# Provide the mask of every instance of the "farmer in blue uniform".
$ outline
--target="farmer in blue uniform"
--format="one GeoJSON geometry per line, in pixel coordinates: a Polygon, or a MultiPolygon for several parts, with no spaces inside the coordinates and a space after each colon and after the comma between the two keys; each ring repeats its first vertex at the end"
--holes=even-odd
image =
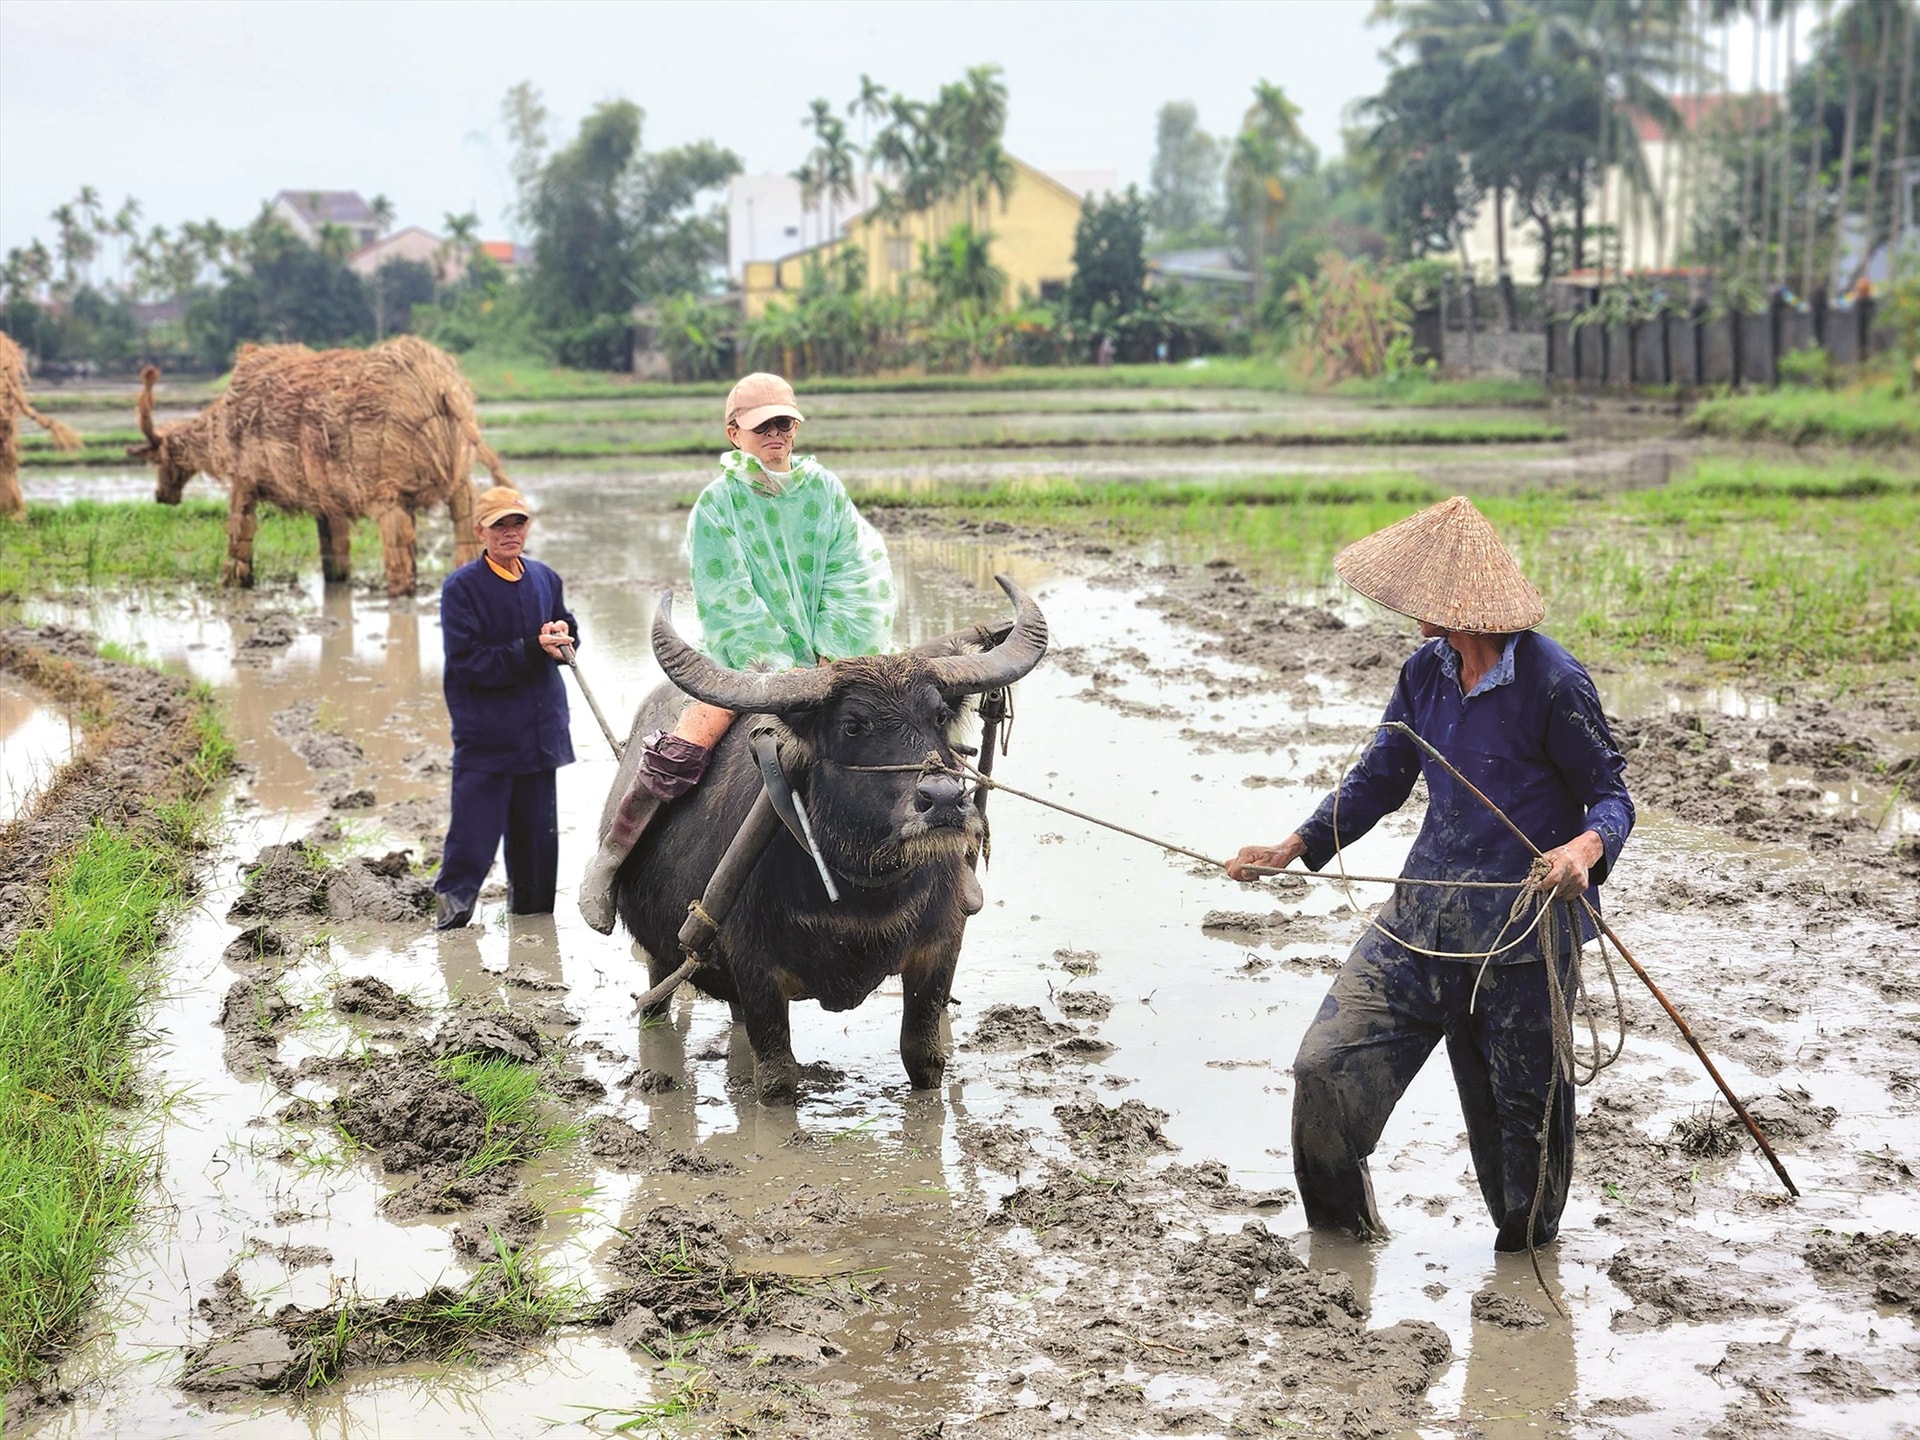
{"type": "Polygon", "coordinates": [[[482,884],[504,839],[510,910],[517,915],[552,912],[556,885],[558,837],[555,770],[575,759],[570,739],[568,705],[560,671],[567,647],[578,645],[578,625],[565,605],[561,579],[550,567],[523,554],[532,514],[522,494],[498,485],[477,497],[475,526],[484,548],[482,556],[450,575],[442,588],[441,618],[445,657],[443,681],[453,738],[451,818],[436,886],[436,929],[447,930],[468,925],[482,884]]]}
{"type": "Polygon", "coordinates": [[[1245,846],[1227,868],[1236,880],[1301,859],[1316,872],[1403,803],[1423,776],[1429,793],[1425,819],[1401,873],[1404,879],[1525,883],[1527,905],[1514,920],[1515,889],[1400,884],[1351,953],[1303,1039],[1296,1059],[1292,1133],[1295,1172],[1308,1224],[1370,1238],[1384,1233],[1366,1164],[1394,1107],[1436,1045],[1445,1040],[1463,1110],[1474,1168],[1503,1251],[1525,1249],[1538,1185],[1550,1090],[1552,1113],[1545,1140],[1546,1180],[1530,1236],[1536,1245],[1554,1239],[1570,1185],[1574,1111],[1572,1080],[1554,1075],[1553,1012],[1543,935],[1554,934],[1557,989],[1570,1008],[1577,946],[1595,933],[1583,908],[1575,925],[1530,926],[1533,901],[1597,899],[1635,820],[1620,755],[1587,671],[1562,646],[1534,630],[1546,607],[1484,517],[1463,497],[1456,497],[1349,546],[1336,560],[1337,571],[1361,594],[1418,621],[1426,642],[1405,662],[1382,721],[1408,725],[1495,803],[1544,855],[1542,861],[1503,821],[1402,731],[1379,728],[1359,762],[1298,830],[1274,846],[1245,846]]]}

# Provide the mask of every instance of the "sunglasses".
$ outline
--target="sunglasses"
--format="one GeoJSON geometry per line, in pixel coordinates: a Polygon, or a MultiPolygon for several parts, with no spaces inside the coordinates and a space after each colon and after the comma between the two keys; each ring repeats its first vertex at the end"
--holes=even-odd
{"type": "Polygon", "coordinates": [[[764,437],[774,433],[785,435],[790,434],[795,428],[797,423],[792,416],[778,416],[754,427],[751,433],[764,437]]]}

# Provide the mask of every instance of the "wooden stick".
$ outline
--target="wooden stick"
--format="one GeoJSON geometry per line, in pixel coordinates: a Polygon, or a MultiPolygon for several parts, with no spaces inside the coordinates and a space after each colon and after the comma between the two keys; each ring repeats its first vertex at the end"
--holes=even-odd
{"type": "MultiPolygon", "coordinates": [[[[1686,1022],[1592,904],[1584,895],[1581,902],[1603,935],[1614,944],[1628,964],[1667,1013],[1751,1135],[1790,1195],[1798,1199],[1799,1191],[1753,1117],[1728,1085],[1686,1022]]],[[[1527,835],[1489,798],[1451,764],[1438,750],[1403,722],[1387,722],[1381,727],[1402,731],[1449,772],[1451,776],[1491,810],[1538,857],[1542,853],[1527,835]]]]}

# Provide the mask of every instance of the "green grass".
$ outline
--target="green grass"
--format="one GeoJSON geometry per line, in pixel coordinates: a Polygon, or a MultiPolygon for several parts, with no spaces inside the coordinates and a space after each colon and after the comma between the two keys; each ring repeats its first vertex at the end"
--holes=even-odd
{"type": "MultiPolygon", "coordinates": [[[[1749,460],[1711,458],[1670,486],[1637,490],[1563,488],[1475,498],[1548,598],[1547,628],[1592,663],[1662,663],[1776,677],[1823,674],[1857,666],[1909,665],[1920,651],[1920,476],[1881,465],[1769,467],[1749,460]]],[[[1279,476],[1216,484],[1047,481],[1008,484],[931,496],[862,492],[862,507],[939,507],[1024,526],[1049,526],[1108,541],[1121,550],[1187,559],[1230,558],[1266,589],[1303,594],[1334,593],[1332,558],[1345,544],[1445,497],[1439,486],[1399,476],[1353,479],[1279,476]]]]}
{"type": "MultiPolygon", "coordinates": [[[[1290,367],[1265,359],[1210,357],[1201,363],[1035,366],[1008,366],[975,375],[806,376],[795,383],[802,396],[883,392],[922,393],[1120,389],[1175,390],[1213,388],[1310,393],[1313,389],[1290,367]]],[[[539,361],[470,353],[459,358],[481,401],[631,398],[724,397],[731,380],[684,383],[637,381],[625,376],[563,369],[539,361]]],[[[1456,382],[1409,377],[1396,381],[1349,382],[1339,393],[1393,404],[1472,405],[1544,404],[1544,386],[1536,382],[1491,380],[1456,382]]]]}
{"type": "Polygon", "coordinates": [[[498,1057],[484,1057],[474,1054],[455,1054],[438,1061],[440,1070],[480,1102],[485,1112],[484,1140],[480,1151],[462,1166],[463,1175],[475,1176],[506,1165],[523,1162],[572,1141],[583,1127],[569,1122],[542,1122],[544,1089],[539,1068],[498,1057]]]}
{"type": "Polygon", "coordinates": [[[1702,402],[1690,416],[1689,427],[1700,433],[1741,440],[1773,440],[1797,445],[1824,444],[1865,447],[1920,445],[1920,396],[1891,385],[1833,391],[1810,389],[1721,396],[1702,402]]]}
{"type": "MultiPolygon", "coordinates": [[[[199,585],[217,588],[227,549],[225,501],[191,497],[175,508],[146,501],[119,502],[77,501],[64,505],[30,504],[24,524],[0,524],[0,598],[118,585],[199,585]]],[[[312,517],[286,514],[263,506],[254,545],[254,573],[257,586],[291,582],[318,569],[320,556],[312,517]]],[[[355,577],[373,580],[383,574],[380,536],[371,519],[356,522],[353,545],[355,577]]]]}
{"type": "Polygon", "coordinates": [[[461,1287],[437,1286],[422,1296],[379,1302],[351,1300],[302,1317],[287,1328],[312,1346],[303,1385],[310,1390],[329,1385],[345,1374],[351,1364],[458,1363],[494,1354],[502,1343],[526,1344],[573,1317],[584,1296],[577,1287],[553,1287],[528,1253],[511,1251],[495,1237],[496,1254],[461,1287]]]}
{"type": "MultiPolygon", "coordinates": [[[[163,918],[181,902],[189,874],[183,852],[94,828],[57,868],[41,922],[22,934],[0,967],[0,1393],[36,1374],[50,1348],[71,1332],[118,1237],[136,1218],[152,1164],[144,1138],[121,1127],[137,1097],[143,1022],[160,980],[153,959],[163,918]]],[[[162,829],[177,838],[190,817],[175,812],[162,829]]]]}

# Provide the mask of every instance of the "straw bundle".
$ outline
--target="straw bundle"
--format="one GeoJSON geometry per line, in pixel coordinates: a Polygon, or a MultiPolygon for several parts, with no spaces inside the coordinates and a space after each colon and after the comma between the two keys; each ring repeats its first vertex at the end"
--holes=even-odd
{"type": "Polygon", "coordinates": [[[1504,633],[1531,629],[1545,617],[1545,600],[1525,576],[1490,524],[1465,496],[1456,496],[1350,545],[1335,558],[1336,570],[1353,589],[1396,612],[1450,630],[1474,633],[1504,633]]]}
{"type": "Polygon", "coordinates": [[[225,395],[192,420],[156,429],[152,420],[153,369],[148,370],[138,412],[148,444],[129,451],[159,466],[158,500],[175,503],[191,475],[200,471],[228,483],[231,495],[228,579],[250,584],[253,511],[258,501],[319,517],[326,578],[346,579],[347,539],[354,518],[369,514],[381,522],[389,594],[410,593],[413,587],[413,514],[446,501],[454,528],[457,561],[464,563],[479,553],[472,529],[472,468],[476,458],[499,483],[506,480],[501,462],[479,434],[472,392],[454,360],[418,337],[402,336],[366,351],[312,351],[301,345],[243,346],[225,395]]]}
{"type": "Polygon", "coordinates": [[[17,417],[23,416],[34,421],[48,432],[55,447],[62,450],[79,450],[83,443],[79,435],[69,427],[40,413],[30,402],[27,395],[27,371],[24,353],[6,333],[0,331],[0,518],[24,519],[26,509],[18,478],[19,448],[17,417]]]}

